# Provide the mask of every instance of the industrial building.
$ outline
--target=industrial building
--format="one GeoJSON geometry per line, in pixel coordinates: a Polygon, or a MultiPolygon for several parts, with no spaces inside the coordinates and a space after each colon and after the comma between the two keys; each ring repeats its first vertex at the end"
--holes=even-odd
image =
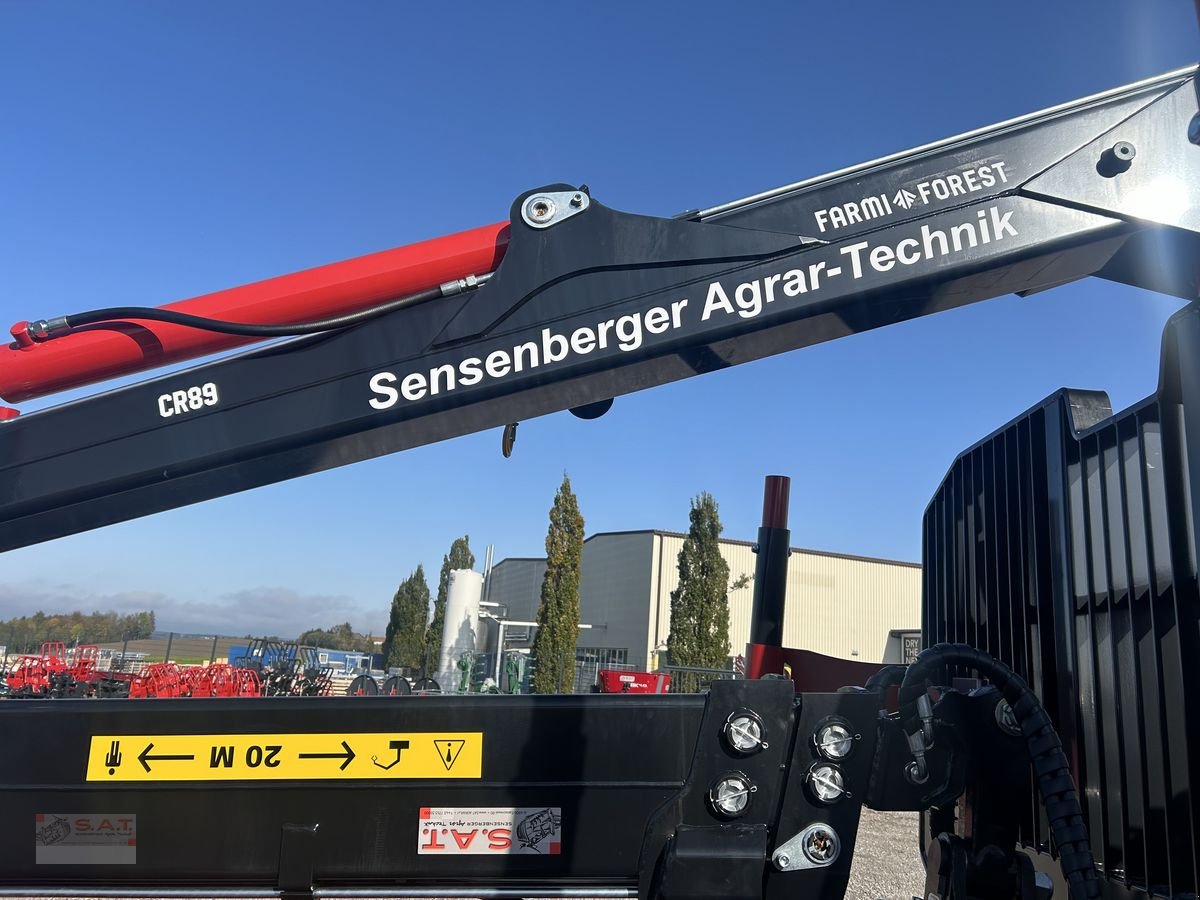
{"type": "MultiPolygon", "coordinates": [[[[793,548],[789,557],[784,634],[785,645],[842,658],[867,662],[902,662],[914,655],[919,644],[921,597],[920,564],[793,548]]],[[[581,568],[581,623],[592,626],[579,634],[579,658],[597,658],[606,663],[628,663],[632,668],[652,670],[662,663],[670,627],[670,594],[678,585],[677,558],[687,535],[659,530],[599,533],[585,540],[581,568]]],[[[492,567],[485,584],[484,600],[495,604],[498,617],[514,621],[535,621],[546,564],[545,558],[506,558],[492,567]]],[[[751,541],[720,540],[721,551],[730,568],[730,657],[743,653],[748,639],[756,558],[751,541]]],[[[505,647],[524,647],[532,644],[532,629],[511,625],[505,632],[505,647]]]]}

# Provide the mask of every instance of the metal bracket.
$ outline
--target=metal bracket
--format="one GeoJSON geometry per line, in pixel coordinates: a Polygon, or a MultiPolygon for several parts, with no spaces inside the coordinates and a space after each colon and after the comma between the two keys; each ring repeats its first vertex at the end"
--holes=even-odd
{"type": "Polygon", "coordinates": [[[591,201],[585,188],[575,191],[539,192],[528,197],[522,205],[521,212],[523,221],[532,228],[539,229],[547,228],[571,217],[587,209],[591,201]]]}
{"type": "Polygon", "coordinates": [[[313,866],[316,855],[319,824],[292,824],[286,823],[282,825],[277,886],[282,900],[309,900],[313,895],[313,866]]]}
{"type": "Polygon", "coordinates": [[[840,853],[840,838],[830,825],[823,823],[813,823],[778,847],[772,855],[771,860],[777,870],[785,872],[828,867],[836,861],[840,853]]]}

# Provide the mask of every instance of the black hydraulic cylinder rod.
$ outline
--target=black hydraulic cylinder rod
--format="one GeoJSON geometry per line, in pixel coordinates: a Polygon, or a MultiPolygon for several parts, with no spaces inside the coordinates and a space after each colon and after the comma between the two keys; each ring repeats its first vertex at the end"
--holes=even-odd
{"type": "Polygon", "coordinates": [[[783,647],[783,626],[789,550],[790,532],[787,526],[790,488],[790,477],[770,474],[765,480],[762,525],[758,531],[756,551],[757,555],[749,643],[777,647],[783,647]]]}

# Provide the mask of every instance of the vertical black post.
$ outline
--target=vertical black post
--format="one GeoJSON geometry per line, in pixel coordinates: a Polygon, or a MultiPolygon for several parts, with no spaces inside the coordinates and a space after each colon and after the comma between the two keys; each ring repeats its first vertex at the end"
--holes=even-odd
{"type": "Polygon", "coordinates": [[[214,635],[211,653],[210,654],[210,666],[215,663],[215,658],[217,647],[218,640],[218,636],[214,635]]]}
{"type": "Polygon", "coordinates": [[[123,635],[123,643],[121,655],[121,659],[119,671],[127,671],[126,664],[127,666],[127,656],[128,636],[127,633],[123,635]]]}
{"type": "Polygon", "coordinates": [[[164,663],[169,662],[170,660],[170,654],[172,646],[174,633],[170,631],[168,638],[168,640],[164,657],[164,663]]]}
{"type": "MultiPolygon", "coordinates": [[[[779,648],[783,646],[783,632],[790,535],[787,525],[790,488],[790,480],[787,476],[771,475],[765,478],[762,524],[758,532],[756,551],[757,556],[749,639],[751,645],[779,648]]],[[[751,652],[747,668],[747,677],[759,677],[764,673],[755,671],[750,663],[759,657],[751,652]]]]}

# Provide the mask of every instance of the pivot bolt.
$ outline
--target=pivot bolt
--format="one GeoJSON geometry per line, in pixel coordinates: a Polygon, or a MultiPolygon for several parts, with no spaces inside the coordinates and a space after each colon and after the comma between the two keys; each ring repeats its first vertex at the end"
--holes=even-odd
{"type": "Polygon", "coordinates": [[[840,847],[840,842],[836,834],[826,826],[817,825],[809,827],[802,841],[802,850],[806,858],[815,865],[828,865],[837,857],[840,847]]]}
{"type": "Polygon", "coordinates": [[[531,198],[527,201],[526,210],[530,219],[537,223],[545,223],[551,220],[554,215],[556,208],[554,201],[550,198],[545,196],[536,196],[531,198]]]}
{"type": "Polygon", "coordinates": [[[746,814],[757,788],[747,776],[740,772],[731,772],[717,780],[709,789],[708,798],[710,806],[717,815],[723,818],[735,818],[746,814]]]}
{"type": "Polygon", "coordinates": [[[1132,162],[1136,155],[1136,150],[1133,144],[1125,141],[1120,141],[1113,146],[1112,151],[1115,157],[1120,160],[1127,162],[1132,162]]]}
{"type": "Polygon", "coordinates": [[[791,862],[790,857],[786,854],[779,854],[776,860],[780,869],[786,869],[790,867],[791,862]]]}
{"type": "Polygon", "coordinates": [[[729,748],[738,755],[750,755],[767,748],[768,744],[764,739],[764,727],[761,717],[750,709],[740,709],[730,714],[723,728],[722,734],[729,748]]]}
{"type": "Polygon", "coordinates": [[[526,224],[535,229],[544,229],[552,227],[588,209],[590,202],[585,186],[577,190],[559,191],[548,191],[532,194],[523,201],[520,209],[521,217],[526,224]]]}
{"type": "Polygon", "coordinates": [[[1118,141],[1111,147],[1103,152],[1097,166],[1098,173],[1109,178],[1126,171],[1130,168],[1136,155],[1136,149],[1132,143],[1125,141],[1118,141]]]}

